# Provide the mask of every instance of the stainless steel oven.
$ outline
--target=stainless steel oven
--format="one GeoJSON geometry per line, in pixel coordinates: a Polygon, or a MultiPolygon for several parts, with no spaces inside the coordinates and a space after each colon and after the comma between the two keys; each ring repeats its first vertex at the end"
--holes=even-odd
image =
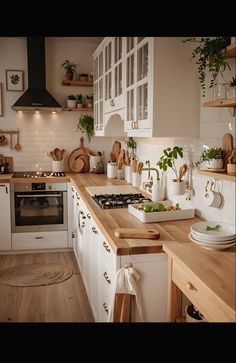
{"type": "Polygon", "coordinates": [[[13,233],[22,232],[49,231],[65,231],[68,229],[67,212],[67,183],[55,183],[28,182],[24,183],[15,183],[11,185],[11,227],[13,233]]]}

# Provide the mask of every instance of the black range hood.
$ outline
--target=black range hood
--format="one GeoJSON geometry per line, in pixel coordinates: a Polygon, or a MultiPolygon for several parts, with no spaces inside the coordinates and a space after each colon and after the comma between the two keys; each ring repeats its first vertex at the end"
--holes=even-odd
{"type": "Polygon", "coordinates": [[[13,110],[18,111],[49,111],[53,112],[61,111],[62,107],[57,101],[46,89],[45,57],[45,41],[44,37],[27,37],[27,49],[28,71],[28,89],[24,93],[15,103],[12,107],[13,110]]]}

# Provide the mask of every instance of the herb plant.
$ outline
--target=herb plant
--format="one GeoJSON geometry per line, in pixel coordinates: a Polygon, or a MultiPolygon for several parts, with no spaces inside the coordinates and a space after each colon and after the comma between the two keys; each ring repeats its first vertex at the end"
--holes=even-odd
{"type": "Polygon", "coordinates": [[[208,37],[197,38],[187,38],[182,42],[194,42],[198,43],[197,47],[193,50],[191,60],[196,57],[198,57],[196,63],[198,66],[198,71],[200,83],[203,93],[203,97],[205,97],[206,83],[206,69],[208,68],[211,75],[209,88],[212,88],[217,76],[220,71],[224,71],[227,66],[230,70],[230,67],[227,61],[227,55],[226,48],[230,43],[230,37],[217,37],[212,39],[208,37]]]}
{"type": "Polygon", "coordinates": [[[236,77],[232,77],[232,80],[228,82],[230,83],[228,83],[230,87],[235,87],[236,85],[236,77]]]}
{"type": "Polygon", "coordinates": [[[76,99],[74,95],[68,95],[68,100],[75,100],[76,99]]]}
{"type": "Polygon", "coordinates": [[[92,137],[94,134],[94,120],[93,116],[89,115],[81,115],[79,121],[78,126],[77,124],[77,129],[81,131],[82,133],[86,133],[87,136],[90,143],[92,137]]]}
{"type": "Polygon", "coordinates": [[[163,150],[163,154],[160,158],[160,160],[155,164],[161,169],[164,171],[167,171],[168,167],[172,169],[175,175],[177,180],[178,180],[178,176],[176,167],[175,162],[178,158],[179,157],[183,158],[183,149],[182,147],[174,146],[173,149],[169,147],[168,148],[163,150]]]}
{"type": "Polygon", "coordinates": [[[214,160],[214,159],[218,160],[219,159],[223,159],[223,150],[224,149],[215,147],[213,148],[205,149],[202,153],[200,157],[200,160],[195,163],[196,166],[199,166],[202,162],[207,161],[214,160]]]}

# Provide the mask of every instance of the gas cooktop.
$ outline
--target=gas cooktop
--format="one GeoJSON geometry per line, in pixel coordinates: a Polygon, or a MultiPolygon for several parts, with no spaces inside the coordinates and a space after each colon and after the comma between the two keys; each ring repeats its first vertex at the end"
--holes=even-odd
{"type": "Polygon", "coordinates": [[[145,197],[143,194],[139,193],[130,193],[128,194],[103,194],[93,195],[92,198],[95,201],[99,204],[99,206],[105,209],[118,208],[127,208],[129,204],[135,204],[144,202],[149,201],[151,201],[151,199],[145,197]]]}
{"type": "Polygon", "coordinates": [[[65,173],[63,172],[53,172],[49,171],[49,172],[36,171],[33,171],[29,172],[15,172],[13,175],[14,178],[32,178],[49,177],[64,177],[65,175],[65,173]]]}

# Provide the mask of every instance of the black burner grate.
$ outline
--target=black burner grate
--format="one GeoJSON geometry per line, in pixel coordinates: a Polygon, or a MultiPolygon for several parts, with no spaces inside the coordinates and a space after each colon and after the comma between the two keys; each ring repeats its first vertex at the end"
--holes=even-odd
{"type": "Polygon", "coordinates": [[[105,209],[118,208],[127,208],[129,204],[135,204],[144,202],[148,201],[151,201],[151,199],[145,197],[143,194],[139,193],[132,193],[128,194],[101,194],[92,196],[92,197],[99,205],[101,207],[105,209]]]}

